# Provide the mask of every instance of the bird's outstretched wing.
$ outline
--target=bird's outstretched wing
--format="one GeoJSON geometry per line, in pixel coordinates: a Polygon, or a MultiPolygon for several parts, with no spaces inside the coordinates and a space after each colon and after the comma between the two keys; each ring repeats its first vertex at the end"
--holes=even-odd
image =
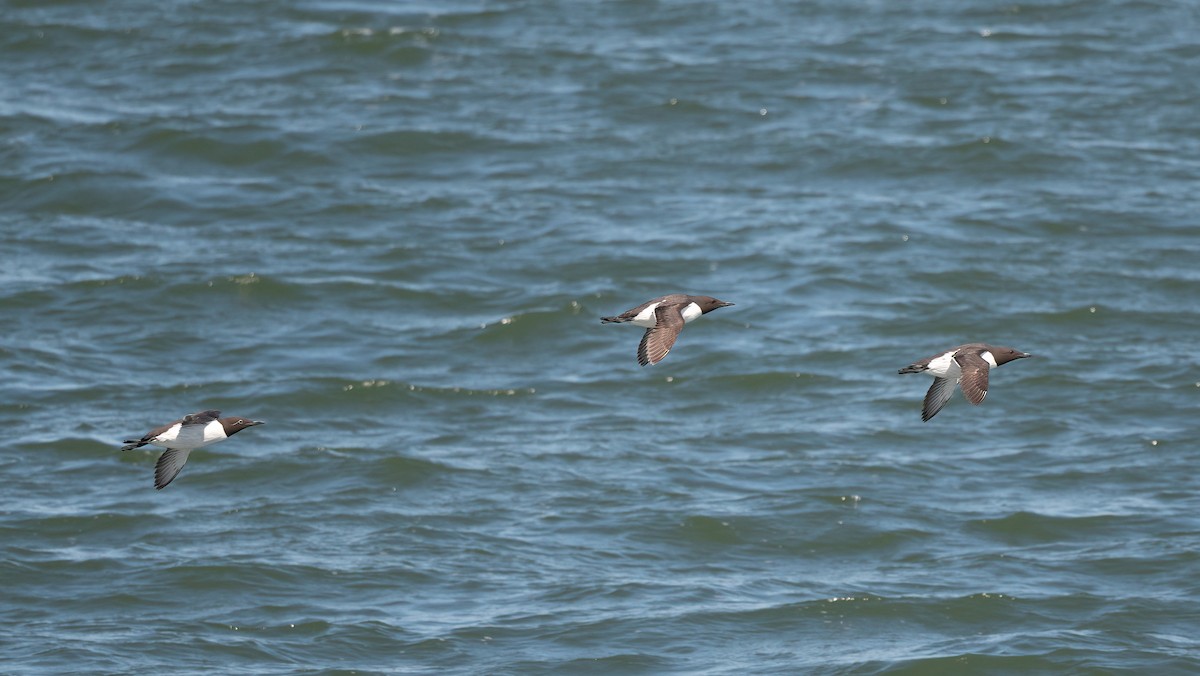
{"type": "Polygon", "coordinates": [[[660,305],[655,309],[656,325],[646,331],[639,345],[638,352],[638,363],[643,366],[656,364],[664,358],[669,353],[685,323],[679,305],[660,305]]]}
{"type": "Polygon", "coordinates": [[[184,416],[181,422],[183,426],[198,425],[206,424],[220,418],[220,410],[211,409],[184,416]]]}
{"type": "Polygon", "coordinates": [[[155,467],[155,488],[160,490],[169,484],[179,473],[186,464],[190,451],[177,449],[167,449],[159,458],[155,467]]]}
{"type": "Polygon", "coordinates": [[[922,414],[922,421],[927,422],[941,410],[952,396],[956,383],[947,378],[935,377],[924,399],[922,414]]]}
{"type": "Polygon", "coordinates": [[[990,365],[979,354],[969,353],[960,355],[955,358],[960,367],[962,373],[960,381],[963,394],[972,404],[977,405],[983,401],[988,391],[990,365]]]}

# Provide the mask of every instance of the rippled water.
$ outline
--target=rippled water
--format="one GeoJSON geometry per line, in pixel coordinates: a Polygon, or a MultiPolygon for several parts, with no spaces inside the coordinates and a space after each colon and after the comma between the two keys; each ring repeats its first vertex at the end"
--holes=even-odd
{"type": "Polygon", "coordinates": [[[1198,11],[1186,5],[1128,0],[987,5],[954,3],[468,2],[426,3],[90,3],[9,1],[0,15],[0,321],[0,421],[10,433],[0,457],[0,664],[6,673],[1091,673],[1200,672],[1200,481],[1196,477],[1200,291],[1198,11]],[[897,368],[957,344],[981,339],[1039,355],[998,368],[980,408],[956,398],[929,424],[919,420],[928,377],[896,375],[897,368]],[[204,407],[269,421],[194,455],[169,488],[153,490],[154,450],[119,452],[120,441],[204,407]],[[640,329],[598,322],[655,296],[682,290],[736,302],[688,326],[668,359],[653,368],[636,365],[640,329]]]}

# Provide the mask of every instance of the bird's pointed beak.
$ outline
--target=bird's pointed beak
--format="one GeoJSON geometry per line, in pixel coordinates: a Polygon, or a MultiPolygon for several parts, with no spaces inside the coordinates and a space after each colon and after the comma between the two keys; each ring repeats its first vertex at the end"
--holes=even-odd
{"type": "Polygon", "coordinates": [[[1036,356],[1036,355],[1029,353],[1021,353],[1018,358],[1027,358],[1036,356]]]}
{"type": "Polygon", "coordinates": [[[735,303],[723,301],[721,301],[721,307],[732,306],[736,305],[735,304],[735,303]]]}
{"type": "Polygon", "coordinates": [[[250,426],[262,425],[265,424],[265,421],[250,421],[250,426]]]}

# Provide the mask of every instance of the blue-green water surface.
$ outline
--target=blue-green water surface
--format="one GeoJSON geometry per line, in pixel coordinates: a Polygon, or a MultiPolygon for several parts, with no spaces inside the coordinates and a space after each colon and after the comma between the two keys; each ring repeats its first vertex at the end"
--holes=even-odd
{"type": "Polygon", "coordinates": [[[1200,12],[1187,2],[1051,0],[1032,4],[958,2],[463,1],[395,3],[318,0],[291,3],[14,0],[0,4],[0,643],[0,672],[18,674],[667,674],[1200,673],[1200,357],[1200,12]],[[1039,355],[995,369],[986,402],[974,408],[959,395],[929,424],[919,419],[928,377],[896,374],[912,361],[972,340],[1013,346],[1039,355]],[[268,421],[193,456],[172,486],[153,490],[154,450],[118,451],[122,440],[206,407],[268,421]],[[672,291],[709,294],[736,303],[689,325],[665,362],[642,369],[634,357],[641,330],[597,321],[672,291]]]}

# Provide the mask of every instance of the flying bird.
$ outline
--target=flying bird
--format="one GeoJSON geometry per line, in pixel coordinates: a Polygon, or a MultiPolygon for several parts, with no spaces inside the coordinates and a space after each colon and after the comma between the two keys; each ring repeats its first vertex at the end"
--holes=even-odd
{"type": "Polygon", "coordinates": [[[667,356],[685,324],[713,310],[735,304],[707,296],[698,296],[682,294],[672,294],[650,300],[619,315],[601,318],[602,323],[628,323],[647,328],[638,347],[638,363],[643,366],[656,364],[667,356]]]}
{"type": "Polygon", "coordinates": [[[1010,347],[994,346],[984,343],[969,343],[918,361],[899,370],[898,374],[917,373],[928,373],[935,378],[925,396],[921,420],[928,421],[942,409],[951,397],[956,385],[960,386],[966,399],[976,406],[982,402],[988,391],[990,369],[1014,360],[1033,356],[1010,347]]]}
{"type": "Polygon", "coordinates": [[[181,419],[151,430],[139,440],[125,440],[126,445],[120,449],[126,451],[148,445],[158,446],[166,449],[159,458],[155,467],[155,488],[160,490],[169,484],[183,468],[192,450],[222,441],[245,428],[265,424],[261,421],[256,421],[234,416],[221,418],[219,410],[207,410],[185,416],[181,419]]]}

